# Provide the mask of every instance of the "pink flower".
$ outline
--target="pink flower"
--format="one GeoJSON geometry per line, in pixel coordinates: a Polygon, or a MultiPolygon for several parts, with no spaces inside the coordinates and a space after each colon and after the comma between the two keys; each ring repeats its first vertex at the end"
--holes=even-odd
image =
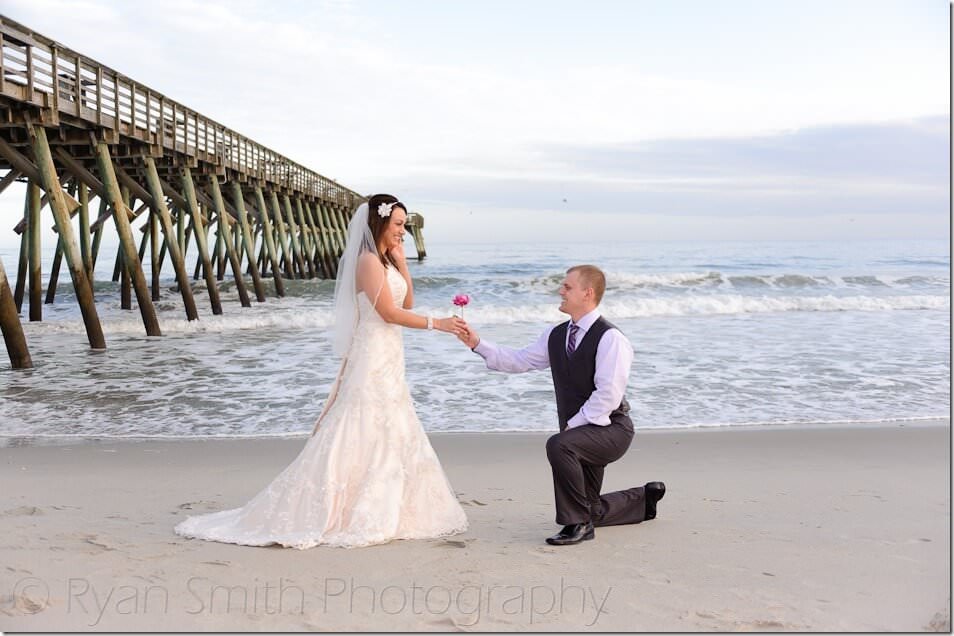
{"type": "Polygon", "coordinates": [[[463,318],[463,308],[470,303],[470,296],[466,294],[459,294],[454,296],[453,300],[453,304],[461,308],[461,318],[463,318]]]}

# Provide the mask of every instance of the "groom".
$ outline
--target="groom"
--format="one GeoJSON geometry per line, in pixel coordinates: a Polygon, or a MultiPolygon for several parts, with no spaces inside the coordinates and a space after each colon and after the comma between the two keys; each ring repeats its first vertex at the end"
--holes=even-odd
{"type": "Polygon", "coordinates": [[[562,299],[560,310],[570,316],[571,320],[546,330],[535,342],[519,350],[499,346],[481,338],[469,326],[458,337],[484,359],[488,369],[512,373],[550,368],[555,390],[560,431],[548,439],[546,449],[553,476],[557,523],[565,527],[545,541],[552,545],[569,545],[595,538],[594,527],[636,523],[655,518],[657,503],[666,492],[663,482],[650,482],[642,486],[600,495],[605,466],[623,456],[635,433],[624,394],[633,357],[632,345],[619,330],[601,316],[597,309],[605,289],[605,274],[593,265],[577,265],[568,270],[559,292],[562,299]]]}

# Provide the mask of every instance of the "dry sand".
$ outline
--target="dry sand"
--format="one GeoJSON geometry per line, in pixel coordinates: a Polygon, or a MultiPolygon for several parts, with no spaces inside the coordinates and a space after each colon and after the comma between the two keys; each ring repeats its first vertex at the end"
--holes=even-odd
{"type": "Polygon", "coordinates": [[[785,630],[950,630],[950,427],[942,424],[849,428],[700,430],[681,432],[638,432],[628,455],[607,468],[605,491],[663,479],[669,487],[655,520],[636,525],[597,529],[596,540],[569,547],[550,547],[542,540],[555,531],[550,472],[544,453],[545,434],[435,434],[430,436],[472,524],[469,532],[447,539],[394,543],[362,549],[246,547],[179,538],[171,528],[186,515],[240,506],[273,478],[299,451],[305,440],[103,441],[61,446],[16,446],[0,449],[0,630],[23,630],[225,630],[608,631],[785,630]]]}

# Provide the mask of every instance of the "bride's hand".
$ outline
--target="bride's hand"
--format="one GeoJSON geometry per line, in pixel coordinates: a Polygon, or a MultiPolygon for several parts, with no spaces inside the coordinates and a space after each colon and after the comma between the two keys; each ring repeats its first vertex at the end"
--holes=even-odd
{"type": "Polygon", "coordinates": [[[406,256],[403,243],[398,243],[397,245],[388,249],[389,253],[396,262],[399,267],[406,265],[406,256]]]}
{"type": "Polygon", "coordinates": [[[434,326],[437,330],[458,335],[466,330],[466,323],[461,318],[454,316],[451,317],[435,319],[434,322],[434,326]]]}

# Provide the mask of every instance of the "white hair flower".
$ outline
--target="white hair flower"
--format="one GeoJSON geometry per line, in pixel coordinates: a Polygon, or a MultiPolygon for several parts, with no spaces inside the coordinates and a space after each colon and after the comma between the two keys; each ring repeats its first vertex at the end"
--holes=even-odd
{"type": "Polygon", "coordinates": [[[394,203],[381,203],[377,210],[378,215],[383,218],[390,217],[391,213],[394,203]]]}

